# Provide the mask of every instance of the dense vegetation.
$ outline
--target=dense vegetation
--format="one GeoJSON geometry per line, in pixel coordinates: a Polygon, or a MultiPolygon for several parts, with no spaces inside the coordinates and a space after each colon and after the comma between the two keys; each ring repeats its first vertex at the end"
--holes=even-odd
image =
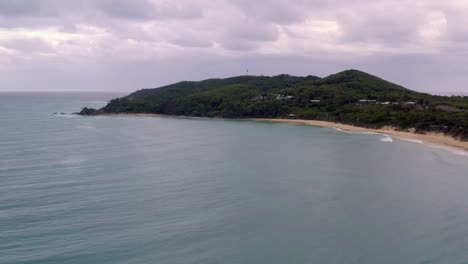
{"type": "Polygon", "coordinates": [[[140,90],[122,98],[115,99],[99,110],[83,108],[80,114],[89,115],[116,113],[149,113],[192,116],[236,118],[290,118],[313,119],[345,123],[359,126],[377,128],[385,126],[393,126],[403,130],[412,128],[421,133],[430,131],[441,132],[463,140],[468,140],[468,97],[453,97],[435,96],[410,90],[366,73],[355,70],[349,70],[323,78],[314,76],[300,77],[281,75],[272,77],[262,76],[242,76],[224,79],[213,79],[197,82],[182,82],[159,88],[140,90]]]}

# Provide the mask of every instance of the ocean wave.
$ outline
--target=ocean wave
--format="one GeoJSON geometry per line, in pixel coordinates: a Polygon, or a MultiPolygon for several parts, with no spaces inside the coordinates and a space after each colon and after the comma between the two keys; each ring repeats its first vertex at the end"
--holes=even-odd
{"type": "Polygon", "coordinates": [[[340,132],[341,132],[349,134],[356,134],[373,135],[386,135],[384,134],[375,132],[367,131],[354,131],[344,130],[340,128],[335,127],[334,129],[340,132]]]}
{"type": "Polygon", "coordinates": [[[447,151],[453,154],[460,156],[468,157],[468,151],[463,150],[446,146],[431,144],[427,144],[427,145],[433,148],[434,148],[447,151]]]}
{"type": "Polygon", "coordinates": [[[424,142],[420,140],[412,139],[404,138],[400,138],[400,140],[411,142],[413,143],[424,144],[424,142]]]}
{"type": "Polygon", "coordinates": [[[459,149],[447,148],[447,150],[457,155],[464,156],[464,157],[468,157],[468,151],[460,150],[459,149]]]}
{"type": "Polygon", "coordinates": [[[462,150],[463,149],[458,149],[454,147],[447,146],[434,144],[422,141],[422,140],[411,139],[405,138],[397,138],[403,141],[405,141],[419,144],[423,144],[429,147],[441,150],[444,150],[460,156],[463,156],[468,157],[468,151],[462,150]]]}
{"type": "Polygon", "coordinates": [[[363,132],[359,132],[360,134],[375,135],[386,135],[386,134],[375,132],[365,131],[361,131],[363,132]]]}
{"type": "Polygon", "coordinates": [[[356,133],[349,131],[344,130],[339,128],[333,128],[336,130],[340,132],[346,133],[349,134],[356,134],[356,133]]]}
{"type": "Polygon", "coordinates": [[[381,142],[385,142],[389,143],[393,142],[393,139],[389,136],[386,134],[376,132],[366,131],[349,131],[338,128],[335,128],[337,131],[349,134],[367,135],[381,135],[385,137],[381,138],[380,139],[381,142]]]}
{"type": "Polygon", "coordinates": [[[393,139],[391,137],[387,136],[385,136],[385,137],[380,139],[381,142],[393,142],[393,139]]]}

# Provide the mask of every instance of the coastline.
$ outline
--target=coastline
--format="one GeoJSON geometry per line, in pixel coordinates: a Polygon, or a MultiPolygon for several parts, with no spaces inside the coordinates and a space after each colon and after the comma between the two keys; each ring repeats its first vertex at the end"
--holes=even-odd
{"type": "Polygon", "coordinates": [[[432,133],[420,134],[412,132],[406,131],[398,131],[391,127],[385,127],[381,129],[372,129],[338,123],[323,121],[314,120],[294,119],[281,119],[259,118],[250,118],[246,120],[266,122],[273,122],[297,124],[301,124],[324,127],[339,129],[346,131],[357,132],[370,132],[383,134],[401,139],[413,140],[431,144],[441,146],[452,148],[464,151],[468,151],[468,142],[463,142],[441,133],[432,133]]]}
{"type": "MultiPolygon", "coordinates": [[[[282,123],[299,124],[323,127],[338,129],[345,131],[356,132],[369,132],[383,134],[400,139],[413,141],[430,144],[438,146],[445,147],[468,152],[468,142],[463,142],[449,136],[447,136],[441,133],[432,133],[420,134],[408,131],[399,131],[391,127],[386,127],[379,129],[373,129],[338,123],[325,121],[301,119],[290,119],[268,118],[235,118],[231,120],[242,120],[262,122],[273,122],[282,123]]],[[[120,115],[143,116],[166,117],[192,118],[196,118],[198,117],[170,115],[145,113],[135,114],[124,114],[120,113],[118,114],[103,114],[110,116],[120,115]]],[[[219,118],[199,117],[205,119],[224,119],[229,120],[229,118],[219,118]]]]}

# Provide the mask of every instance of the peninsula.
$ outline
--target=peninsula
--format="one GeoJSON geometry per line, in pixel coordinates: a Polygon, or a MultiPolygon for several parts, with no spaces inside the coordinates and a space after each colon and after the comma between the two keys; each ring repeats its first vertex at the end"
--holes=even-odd
{"type": "Polygon", "coordinates": [[[267,76],[241,76],[223,79],[211,79],[197,82],[185,81],[154,89],[143,89],[121,98],[114,99],[101,109],[84,108],[77,114],[84,115],[125,114],[153,114],[204,117],[271,119],[310,120],[325,121],[369,129],[390,129],[400,131],[409,131],[419,134],[439,134],[444,135],[462,143],[462,147],[468,143],[468,96],[438,96],[414,91],[358,70],[348,70],[322,78],[312,76],[298,77],[285,74],[271,77],[267,76]]]}

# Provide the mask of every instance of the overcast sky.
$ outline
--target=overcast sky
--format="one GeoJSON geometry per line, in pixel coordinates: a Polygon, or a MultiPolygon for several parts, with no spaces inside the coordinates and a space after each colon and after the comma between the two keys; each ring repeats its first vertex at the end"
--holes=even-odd
{"type": "Polygon", "coordinates": [[[274,75],[284,73],[296,75],[316,75],[321,77],[350,68],[363,70],[415,90],[468,92],[468,0],[234,0],[0,0],[0,91],[52,90],[130,91],[142,88],[154,87],[178,81],[242,75],[247,70],[254,75],[274,75]]]}

